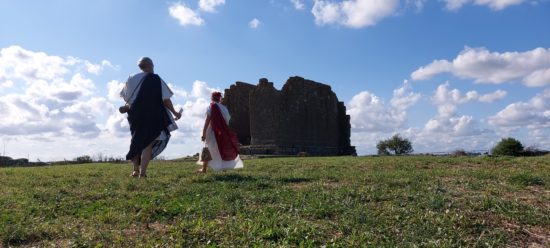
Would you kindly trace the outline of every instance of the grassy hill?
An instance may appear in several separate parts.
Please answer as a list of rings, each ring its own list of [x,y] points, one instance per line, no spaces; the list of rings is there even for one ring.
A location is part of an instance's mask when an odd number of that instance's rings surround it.
[[[387,157],[281,158],[246,160],[244,170],[200,175],[194,173],[196,166],[189,162],[155,162],[150,167],[148,180],[128,178],[131,169],[129,165],[97,164],[29,168],[0,168],[0,246],[125,247],[143,246],[180,247],[198,246],[319,247],[355,247],[359,246],[382,247],[449,247],[470,246],[486,247],[517,246],[550,247],[550,157],[513,158],[421,157]]]

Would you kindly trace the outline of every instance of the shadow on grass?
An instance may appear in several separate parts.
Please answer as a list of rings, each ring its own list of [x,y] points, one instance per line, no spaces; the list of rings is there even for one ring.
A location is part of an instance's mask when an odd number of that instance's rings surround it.
[[[217,182],[215,181],[222,182],[237,182],[235,183],[244,182],[252,182],[258,180],[254,177],[250,176],[245,176],[237,174],[223,174],[221,175],[214,175],[210,177],[202,178],[195,181],[196,182],[200,183]]]
[[[312,181],[314,180],[310,178],[300,177],[289,177],[285,178],[280,178],[279,181],[286,184],[301,183],[303,183]]]

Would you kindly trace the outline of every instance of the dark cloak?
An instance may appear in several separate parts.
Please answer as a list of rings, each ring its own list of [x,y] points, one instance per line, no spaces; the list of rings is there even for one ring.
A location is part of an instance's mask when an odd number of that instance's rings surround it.
[[[156,74],[148,73],[144,78],[137,96],[128,113],[128,120],[132,137],[129,151],[125,159],[130,160],[137,156],[141,157],[142,150],[153,142],[153,150],[151,160],[158,155],[164,150],[170,138],[170,131],[167,129],[171,122],[163,102],[160,77]],[[165,140],[155,140],[164,130],[168,138]]]

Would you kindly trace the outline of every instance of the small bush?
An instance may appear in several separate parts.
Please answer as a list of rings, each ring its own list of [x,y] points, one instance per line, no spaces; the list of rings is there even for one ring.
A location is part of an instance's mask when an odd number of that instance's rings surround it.
[[[466,156],[468,155],[466,151],[463,149],[458,149],[454,151],[450,154],[453,156]]]
[[[74,159],[74,161],[80,164],[85,163],[92,163],[93,161],[91,157],[87,155],[83,155],[85,156],[80,156]]]
[[[517,140],[509,137],[510,138],[504,138],[492,149],[492,153],[493,155],[504,156],[518,156],[522,155],[523,151],[523,146],[520,141]]]
[[[549,151],[541,150],[538,148],[534,146],[529,146],[524,149],[522,153],[523,156],[542,156],[550,153]]]
[[[377,145],[378,153],[380,155],[393,155],[391,154],[400,155],[409,154],[413,152],[412,144],[408,139],[400,137],[400,136],[401,135],[397,134],[395,135],[389,139],[381,141],[379,141]]]

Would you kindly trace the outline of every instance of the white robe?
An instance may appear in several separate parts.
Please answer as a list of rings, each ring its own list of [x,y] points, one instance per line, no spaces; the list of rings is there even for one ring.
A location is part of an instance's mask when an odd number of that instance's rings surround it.
[[[243,161],[241,160],[239,154],[234,160],[226,161],[222,160],[218,147],[216,139],[213,131],[210,124],[209,124],[206,131],[205,144],[208,147],[212,157],[212,161],[208,161],[208,166],[215,171],[227,170],[232,169],[239,169],[244,167]],[[226,124],[228,124],[231,117],[229,112],[227,108],[223,105],[219,103],[216,103],[219,107]],[[207,116],[211,116],[211,110],[210,105],[206,112]],[[201,157],[199,154],[199,159],[197,162],[198,165],[203,165],[203,162],[201,161]]]

